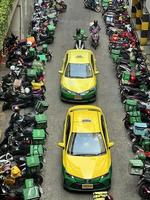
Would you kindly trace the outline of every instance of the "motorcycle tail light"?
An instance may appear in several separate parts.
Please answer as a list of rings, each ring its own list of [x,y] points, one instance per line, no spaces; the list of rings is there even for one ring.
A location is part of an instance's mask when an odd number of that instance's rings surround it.
[[[133,73],[131,76],[131,82],[135,82],[136,78],[136,77]]]

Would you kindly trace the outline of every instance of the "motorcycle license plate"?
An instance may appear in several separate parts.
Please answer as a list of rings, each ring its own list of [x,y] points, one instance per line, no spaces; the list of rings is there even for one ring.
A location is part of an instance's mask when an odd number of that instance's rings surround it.
[[[83,98],[79,95],[76,95],[74,98],[77,100],[81,100]]]
[[[93,189],[93,184],[82,184],[82,189]]]

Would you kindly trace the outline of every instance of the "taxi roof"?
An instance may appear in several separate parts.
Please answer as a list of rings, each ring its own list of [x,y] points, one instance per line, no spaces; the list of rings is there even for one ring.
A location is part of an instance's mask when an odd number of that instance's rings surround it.
[[[72,131],[72,132],[85,133],[96,133],[101,132],[101,123],[99,119],[99,114],[102,114],[98,111],[92,110],[88,110],[88,109],[86,110],[77,110],[73,112]]]
[[[75,49],[73,50],[71,50],[67,51],[68,55],[68,62],[71,63],[91,63],[91,54],[93,54],[91,50]]]

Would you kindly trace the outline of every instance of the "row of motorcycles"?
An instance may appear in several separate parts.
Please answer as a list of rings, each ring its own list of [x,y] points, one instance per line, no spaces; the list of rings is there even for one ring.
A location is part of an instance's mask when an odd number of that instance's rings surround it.
[[[106,26],[106,33],[109,38],[109,50],[110,56],[115,64],[116,72],[116,76],[118,80],[120,86],[120,90],[121,100],[124,105],[124,107],[126,114],[125,118],[123,119],[125,127],[128,131],[129,137],[132,143],[132,151],[136,154],[135,157],[129,160],[129,171],[131,175],[135,175],[140,177],[138,184],[138,192],[142,199],[146,200],[150,200],[150,74],[146,62],[146,57],[143,51],[142,47],[140,47],[139,41],[131,23],[130,18],[128,14],[126,3],[125,1],[118,1],[117,5],[115,1],[103,0],[102,1],[102,9],[103,7],[102,15],[104,19]]]
[[[52,43],[48,41],[52,34],[45,37],[40,37],[41,30],[46,30],[51,28],[48,26],[56,26],[55,22],[56,16],[52,19],[50,16],[52,11],[58,14],[66,10],[66,4],[62,1],[50,1],[44,0],[40,2],[38,0],[34,5],[34,10],[31,22],[32,28],[30,28],[30,35],[20,41],[13,33],[10,37],[7,37],[4,43],[6,55],[6,65],[9,69],[9,73],[3,76],[0,87],[0,100],[4,102],[2,106],[2,110],[12,109],[13,113],[11,116],[8,127],[5,131],[3,140],[1,141],[0,148],[0,200],[39,200],[43,191],[41,186],[43,181],[42,171],[45,161],[44,157],[46,149],[45,144],[48,136],[47,129],[47,117],[45,113],[49,106],[45,99],[45,94],[46,90],[45,83],[45,70],[48,61],[52,60],[52,53],[47,45]],[[30,113],[23,113],[22,108],[32,108]],[[33,33],[34,27],[36,27],[38,31]],[[48,14],[50,18],[45,18]]]
[[[30,35],[24,39],[19,41],[17,37],[12,34],[12,35],[5,40],[5,46],[7,53],[7,57],[6,66],[11,69],[9,73],[2,77],[2,80],[0,90],[0,100],[4,101],[2,108],[3,111],[9,109],[14,105],[17,105],[22,108],[33,107],[37,103],[37,99],[40,100],[44,100],[45,98],[44,94],[46,90],[44,82],[45,78],[45,74],[44,70],[46,66],[46,63],[52,59],[52,51],[49,50],[48,45],[49,36],[48,35],[44,38],[39,39],[33,32],[35,27],[33,26],[40,27],[38,34],[42,33],[39,31],[50,31],[50,27],[56,27],[55,21],[58,17],[58,14],[62,12],[63,6],[58,7],[56,1],[51,1],[43,0],[41,4],[37,3],[34,4],[34,10],[31,21],[32,27],[30,31]],[[54,11],[55,11],[55,16],[53,12],[53,14],[53,18],[50,17],[52,15],[47,13]],[[66,5],[63,1],[61,3],[59,0],[59,4]],[[49,15],[50,19],[46,19]],[[37,48],[38,44],[41,47]],[[53,38],[54,36],[54,29],[53,31]]]

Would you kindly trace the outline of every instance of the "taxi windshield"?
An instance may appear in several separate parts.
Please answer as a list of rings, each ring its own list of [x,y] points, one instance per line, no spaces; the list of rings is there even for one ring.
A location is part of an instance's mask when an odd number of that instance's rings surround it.
[[[76,156],[96,156],[107,153],[106,152],[106,151],[103,139],[101,133],[72,133],[71,136],[68,148],[68,154]]]
[[[65,74],[66,77],[75,78],[88,78],[92,77],[93,73],[92,72],[92,68],[90,64],[88,63],[83,64],[69,63],[66,69]]]

